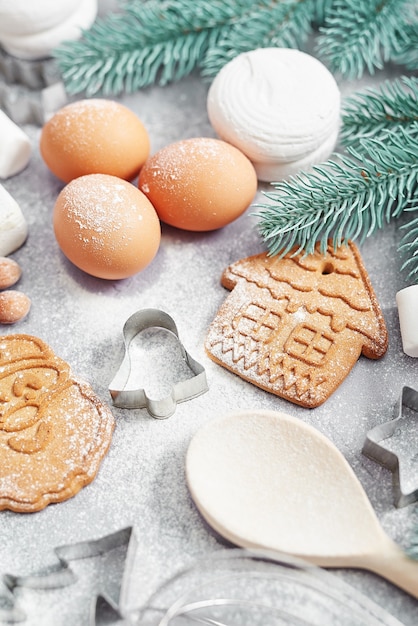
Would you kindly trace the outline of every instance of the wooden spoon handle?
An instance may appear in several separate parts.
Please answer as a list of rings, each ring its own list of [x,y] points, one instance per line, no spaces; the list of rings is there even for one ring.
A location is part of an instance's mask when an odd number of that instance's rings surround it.
[[[410,558],[407,555],[398,545],[391,541],[389,541],[384,550],[365,560],[363,566],[367,569],[381,576],[418,599],[418,561]]]

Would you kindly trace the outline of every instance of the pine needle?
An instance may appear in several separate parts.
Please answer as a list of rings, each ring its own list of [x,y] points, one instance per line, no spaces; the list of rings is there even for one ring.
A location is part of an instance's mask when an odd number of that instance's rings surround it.
[[[394,62],[400,65],[404,65],[409,71],[418,70],[418,19],[416,15],[414,22],[405,27],[406,39],[401,42],[400,43],[399,51],[393,55],[393,60]],[[416,7],[416,14],[418,14],[418,7]]]
[[[388,60],[417,67],[417,16],[413,12],[414,0],[256,0],[210,0],[125,0],[121,5],[121,11],[98,18],[90,29],[83,31],[81,40],[65,42],[53,51],[68,94],[85,92],[88,97],[100,93],[108,96],[137,90],[152,84],[162,85],[179,80],[196,69],[204,76],[211,78],[229,61],[242,52],[262,47],[281,47],[302,48],[314,26],[323,25],[318,42],[319,57],[346,77],[360,76],[366,68],[371,72]]]
[[[99,93],[114,95],[126,91],[131,92],[154,83],[162,85],[181,79],[198,67],[204,76],[214,76],[223,65],[241,52],[266,46],[300,47],[307,37],[311,29],[311,23],[317,14],[314,0],[245,0],[234,0],[234,2],[197,0],[193,2],[186,0],[134,0],[123,5],[124,11],[97,20],[89,30],[85,31],[80,41],[65,42],[53,52],[69,94],[84,92],[89,96]]]
[[[90,29],[84,32],[81,40],[66,42],[56,49],[54,53],[68,93],[75,94],[83,91],[89,96],[99,93],[114,95],[126,90],[131,92],[154,83],[162,85],[178,80],[192,71],[199,63],[210,46],[216,46],[218,41],[225,38],[232,24],[250,11],[254,0],[235,0],[232,4],[220,0],[191,2],[187,0],[135,0],[124,4],[122,13],[110,13],[105,17],[97,20]]]
[[[399,251],[407,258],[400,269],[407,270],[408,276],[417,280],[418,282],[418,217],[415,217],[400,227],[400,231],[406,231],[400,242]],[[410,206],[406,207],[405,211],[418,211],[418,197]],[[418,538],[417,540],[417,559],[418,557]]]
[[[378,89],[370,88],[362,93],[358,93],[346,99],[343,105],[340,139],[343,145],[357,147],[361,138],[370,138],[377,137],[384,131],[390,130],[396,132],[399,128],[403,128],[410,134],[417,133],[418,109],[418,78],[403,76],[395,81],[387,81]]]
[[[411,211],[418,202],[418,191],[417,130],[414,126],[414,133],[410,133],[401,128],[395,132],[387,131],[382,138],[360,139],[360,149],[347,148],[348,155],[338,155],[321,165],[313,167],[313,172],[299,174],[286,181],[271,183],[276,191],[264,193],[266,197],[274,203],[254,205],[261,210],[255,215],[260,218],[259,231],[271,255],[284,255],[297,245],[298,251],[313,252],[319,240],[322,251],[326,250],[327,242],[330,237],[336,248],[348,239],[361,241],[401,214],[408,206]]]
[[[315,8],[315,17],[314,22],[316,27],[323,26],[326,18],[327,13],[332,10],[332,6],[335,0],[317,0],[314,2]]]
[[[324,26],[320,30],[322,34],[318,39],[317,46],[320,56],[324,58],[333,72],[339,73],[347,79],[360,78],[366,69],[372,75],[376,69],[382,69],[385,63],[400,53],[402,49],[409,45],[409,29],[412,0],[335,0],[332,5],[332,9],[326,13]]]
[[[253,9],[232,25],[226,36],[218,41],[216,45],[209,48],[202,62],[202,76],[214,77],[225,64],[241,53],[259,48],[272,47],[301,48],[306,41],[312,29],[312,24],[316,15],[316,8],[314,0],[276,0],[276,2],[269,2],[262,6],[258,3],[253,3]]]

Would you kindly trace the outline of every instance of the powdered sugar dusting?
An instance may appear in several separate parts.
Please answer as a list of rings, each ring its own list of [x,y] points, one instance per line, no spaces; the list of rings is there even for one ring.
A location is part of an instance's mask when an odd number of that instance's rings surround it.
[[[115,120],[120,110],[120,106],[117,102],[110,100],[94,99],[77,101],[68,105],[59,111],[49,122],[57,144],[60,143],[65,151],[71,153],[75,147],[79,151],[83,149],[83,144],[90,148],[93,129],[101,127],[102,131],[96,137],[98,140],[112,129]],[[101,145],[96,145],[97,149],[100,149]],[[76,133],[72,132],[76,129]]]
[[[234,168],[236,160],[230,150],[225,148],[225,144],[217,139],[202,137],[197,137],[191,139],[178,142],[170,145],[159,152],[152,166],[152,176],[160,178],[162,187],[170,188],[180,181],[188,180],[188,188],[194,188],[196,184],[196,178],[202,176],[202,170],[207,175],[212,176],[221,171],[228,171],[231,167]]]
[[[176,227],[194,231],[215,230],[237,219],[245,210],[255,195],[257,183],[255,171],[249,160],[236,148],[220,140],[206,137],[197,137],[169,144],[149,159],[141,171],[139,178],[139,187],[149,198],[155,207],[162,221]]]
[[[101,403],[88,384],[72,378],[66,362],[51,356],[46,346],[40,359],[18,361],[20,343],[27,344],[27,338],[16,334],[11,343],[17,348],[1,380],[0,392],[2,400],[2,411],[0,415],[0,458],[2,470],[0,477],[0,509],[9,508],[18,511],[35,511],[43,508],[51,502],[57,502],[72,496],[83,486],[91,481],[97,473],[100,463],[109,446],[114,424],[113,416],[107,407]]]
[[[54,212],[54,228],[57,240],[64,254],[77,266],[92,275],[110,279],[124,278],[140,271],[152,260],[158,250],[160,239],[160,224],[154,208],[141,192],[133,185],[117,177],[103,174],[92,174],[76,178],[63,189],[56,202]]]
[[[270,258],[266,254],[257,255],[238,261],[224,271],[223,284],[233,290],[210,327],[206,344],[209,355],[219,363],[262,388],[304,406],[315,407],[324,402],[342,382],[356,362],[362,352],[373,359],[385,354],[387,343],[387,332],[381,312],[355,246],[350,244],[350,254],[340,255],[338,268],[334,267],[337,255],[322,256],[310,255],[299,268],[298,257]],[[357,267],[359,272],[347,271]],[[343,273],[341,263],[345,264]]]
[[[77,179],[76,185],[66,187],[63,192],[64,203],[63,208],[78,226],[80,243],[94,239],[97,245],[103,245],[103,235],[109,236],[112,232],[118,232],[122,228],[118,209],[125,208],[126,192],[124,184],[116,182],[115,178],[107,179],[102,176]],[[132,204],[131,208],[135,210]]]
[[[418,360],[403,355],[394,294],[408,284],[397,249],[399,238],[398,224],[391,222],[361,245],[362,255],[386,319],[390,340],[387,356],[374,362],[362,357],[339,388],[321,407],[307,410],[263,390],[222,368],[205,355],[203,345],[207,329],[228,294],[219,282],[223,270],[238,259],[263,251],[251,210],[226,228],[202,235],[164,226],[160,252],[150,266],[135,276],[124,281],[103,281],[83,274],[68,263],[57,247],[51,225],[51,212],[62,185],[46,170],[36,149],[26,172],[3,183],[18,201],[31,229],[27,243],[14,255],[24,269],[19,285],[34,302],[29,316],[19,324],[19,331],[42,337],[90,383],[104,402],[110,402],[107,386],[114,375],[123,354],[122,326],[128,317],[140,308],[154,307],[165,310],[175,319],[183,345],[206,368],[209,391],[196,399],[179,404],[174,415],[163,421],[152,420],[145,410],[112,409],[117,421],[110,448],[94,481],[74,497],[30,516],[5,511],[1,513],[0,573],[32,574],[57,565],[54,547],[84,540],[96,539],[133,524],[138,543],[132,574],[126,578],[129,607],[143,606],[163,581],[194,559],[217,551],[225,543],[203,522],[191,499],[184,481],[184,460],[188,442],[200,427],[218,417],[245,408],[280,410],[316,427],[338,446],[360,479],[386,532],[406,548],[415,522],[414,506],[397,509],[393,506],[391,474],[360,454],[367,429],[390,418],[403,383],[414,387],[418,379]],[[207,84],[196,75],[164,87],[155,86],[123,97],[123,101],[143,114],[155,150],[177,140],[195,135],[213,135],[205,111]],[[18,590],[17,604],[27,613],[26,626],[65,626],[73,624],[88,626],[92,595],[120,576],[119,564],[112,551],[103,570],[100,557],[72,563],[80,580],[75,584],[57,591]],[[408,626],[416,626],[416,601],[366,571],[342,570],[331,572],[361,590]],[[35,147],[38,141],[39,130],[32,126],[26,128]],[[360,81],[342,84],[347,95]],[[376,84],[383,79],[381,72],[368,79]],[[7,334],[17,331],[3,328],[1,344]],[[313,458],[310,454],[303,461],[309,463]]]

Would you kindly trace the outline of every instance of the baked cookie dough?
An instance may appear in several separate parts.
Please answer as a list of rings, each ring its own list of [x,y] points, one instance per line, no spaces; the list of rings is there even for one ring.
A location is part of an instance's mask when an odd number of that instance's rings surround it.
[[[101,402],[87,383],[73,377],[69,365],[54,354],[50,347],[38,338],[28,335],[17,334],[1,337],[0,343],[0,510],[7,509],[17,512],[30,512],[39,511],[51,503],[60,502],[73,496],[83,487],[92,481],[98,472],[100,464],[109,447],[114,426],[114,418],[107,405]]]
[[[312,56],[298,50],[283,48],[262,48],[241,54],[224,66],[214,80],[208,92],[207,109],[210,122],[219,137],[240,149],[254,164],[259,180],[264,181],[277,181],[327,159],[336,145],[340,120],[340,92],[334,77],[322,63]]]
[[[321,253],[318,246],[314,254],[306,255],[295,248],[283,257],[272,257],[264,253],[240,260],[226,268],[222,276],[222,285],[231,291],[209,328],[205,344],[208,355],[216,362],[248,381],[267,391],[306,408],[313,408],[323,403],[338,387],[348,375],[361,354],[374,360],[382,357],[387,349],[388,335],[383,315],[358,250],[354,243],[334,249],[331,242],[325,254]]]

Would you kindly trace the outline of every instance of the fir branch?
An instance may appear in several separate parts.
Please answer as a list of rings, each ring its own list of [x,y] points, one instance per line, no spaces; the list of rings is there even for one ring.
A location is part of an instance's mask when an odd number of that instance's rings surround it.
[[[401,270],[407,270],[408,276],[415,279],[418,277],[418,218],[415,218],[408,223],[403,225],[400,229],[406,229],[407,231],[406,235],[401,240],[399,250],[403,255],[407,256],[406,261],[402,264]],[[415,206],[415,211],[418,207],[418,206]],[[418,544],[417,546],[417,555],[418,553]]]
[[[314,0],[276,0],[274,3],[270,2],[261,7],[259,3],[254,3],[253,9],[232,25],[227,35],[218,41],[216,46],[210,46],[202,62],[202,76],[214,77],[224,65],[241,53],[259,48],[274,47],[301,48],[306,41],[311,31],[313,22],[316,16],[316,8]]]
[[[367,137],[371,138],[377,137],[384,131],[391,130],[395,132],[400,128],[404,128],[409,133],[417,133],[418,109],[418,78],[404,76],[393,81],[387,81],[378,89],[370,88],[363,93],[359,92],[346,99],[343,106],[340,138],[342,145],[358,147],[360,139]]]
[[[406,39],[402,41],[398,52],[394,54],[393,59],[394,62],[400,65],[404,65],[407,69],[413,71],[418,69],[418,16],[415,21],[405,27]],[[418,7],[416,12],[418,13]]]
[[[418,217],[415,217],[401,226],[400,230],[405,232],[400,242],[399,250],[406,258],[400,270],[407,270],[408,276],[418,279]],[[415,202],[411,202],[409,206],[405,208],[405,211],[418,211],[418,198],[415,198]],[[418,539],[416,548],[418,557]]]
[[[411,14],[410,4],[412,0],[335,0],[332,6],[332,11],[327,12],[325,18],[325,25],[320,30],[322,34],[318,37],[317,48],[320,55],[329,64],[331,71],[336,72],[349,79],[361,77],[366,69],[372,75],[376,69],[381,69],[385,62],[395,57],[408,43],[409,30],[408,26]]]
[[[324,24],[318,52],[329,58],[331,67],[348,76],[361,75],[365,67],[371,71],[390,58],[416,67],[416,18],[409,16],[409,4],[414,0],[234,0],[230,3],[223,0],[131,0],[125,0],[120,11],[98,19],[89,30],[84,31],[81,40],[64,42],[53,52],[68,94],[85,92],[88,97],[97,94],[116,95],[124,91],[131,92],[155,83],[163,85],[180,79],[198,68],[204,76],[212,77],[229,61],[239,53],[261,47],[302,47],[314,25]]]
[[[300,47],[307,37],[316,12],[314,0],[236,0],[234,2],[197,0],[135,0],[124,3],[124,11],[97,20],[90,29],[84,32],[81,40],[64,43],[53,52],[68,93],[75,94],[84,91],[89,96],[99,93],[114,95],[126,91],[131,92],[154,83],[163,85],[180,79],[199,67],[206,76],[213,76],[224,64],[242,51],[269,46]]]
[[[316,0],[314,4],[315,4],[315,15],[314,22],[316,27],[323,26],[325,22],[326,16],[332,10],[333,4],[336,0]]]
[[[134,0],[125,4],[122,13],[111,13],[95,22],[91,28],[83,33],[81,40],[66,42],[55,50],[54,54],[68,93],[75,94],[84,91],[90,96],[100,92],[106,95],[114,95],[125,91],[133,91],[157,82],[162,85],[179,79],[191,72],[198,64],[210,46],[216,46],[218,41],[226,36],[232,24],[250,11],[254,0],[236,0],[232,3],[216,0],[209,3],[203,0],[198,0],[192,3],[188,0]],[[268,0],[261,0],[262,5]]]
[[[276,191],[264,194],[275,203],[254,205],[261,210],[257,215],[260,219],[259,230],[271,255],[285,254],[297,244],[299,251],[313,252],[318,240],[324,252],[329,238],[333,239],[333,245],[337,247],[347,240],[363,240],[394,218],[398,217],[408,204],[418,202],[418,171],[416,134],[411,134],[400,128],[397,133],[388,131],[381,139],[365,139],[360,142],[361,152],[348,147],[348,156],[342,155],[339,161],[331,159],[320,166],[315,166],[312,173],[302,173],[285,181],[273,184]]]

